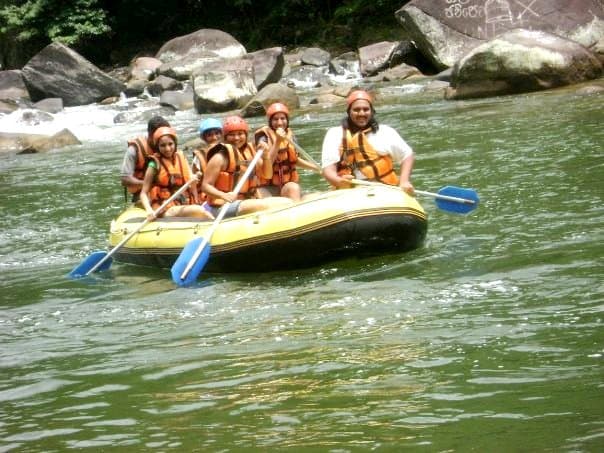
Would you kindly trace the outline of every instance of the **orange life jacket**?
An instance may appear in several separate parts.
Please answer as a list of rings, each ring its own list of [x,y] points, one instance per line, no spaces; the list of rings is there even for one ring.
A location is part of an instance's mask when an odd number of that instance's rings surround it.
[[[296,168],[296,164],[298,159],[298,155],[295,148],[291,142],[293,136],[291,129],[287,128],[287,135],[288,141],[282,142],[282,147],[278,149],[277,155],[273,164],[273,175],[271,179],[260,178],[259,185],[273,185],[280,188],[288,182],[299,182],[299,176]],[[275,131],[268,126],[263,126],[254,133],[256,142],[262,135],[267,137],[269,147],[272,147],[277,139]]]
[[[338,175],[350,174],[354,175],[354,170],[359,170],[368,180],[379,181],[386,184],[393,185],[398,185],[399,182],[398,177],[394,171],[393,161],[390,155],[379,155],[367,139],[366,135],[371,129],[369,128],[352,134],[348,128],[343,128],[343,136],[342,143],[340,147],[340,161],[337,166]]]
[[[152,158],[156,163],[158,172],[155,177],[154,184],[149,193],[150,204],[155,211],[162,203],[187,182],[190,180],[191,176],[188,164],[182,152],[176,150],[172,159],[168,159],[160,155],[152,156]],[[184,194],[168,204],[167,209],[171,206],[189,204],[189,197]]]
[[[218,143],[208,149],[207,154],[208,162],[217,153],[223,153],[227,160],[227,165],[225,170],[220,172],[215,182],[214,186],[219,190],[223,192],[231,192],[235,187],[239,179],[244,173],[255,154],[255,150],[248,142],[243,149],[236,149],[232,144]],[[257,179],[254,172],[253,172],[243,185],[237,196],[238,199],[252,198],[257,184]],[[226,202],[222,199],[213,197],[208,194],[207,201],[212,206],[221,206]]]
[[[138,179],[143,180],[148,163],[151,157],[157,154],[150,146],[146,137],[138,137],[127,142],[129,147],[133,147],[136,151],[136,161],[133,176]],[[140,187],[132,186],[127,186],[126,188],[128,192],[135,194],[139,193],[141,189]]]
[[[203,175],[206,171],[207,165],[206,155],[208,150],[204,148],[198,148],[193,151],[194,158],[192,168],[193,173],[196,174],[199,172]],[[202,190],[202,180],[197,182],[197,187],[199,198],[202,202],[206,200],[207,196]],[[199,162],[199,165],[196,163]]]

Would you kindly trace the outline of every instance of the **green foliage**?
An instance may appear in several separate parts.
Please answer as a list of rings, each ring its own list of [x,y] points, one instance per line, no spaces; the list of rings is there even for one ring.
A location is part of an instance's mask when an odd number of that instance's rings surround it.
[[[76,45],[86,38],[108,33],[110,29],[106,22],[106,13],[97,6],[98,0],[75,0],[68,2],[57,0],[27,0],[8,4],[4,4],[0,10],[0,23],[5,24],[0,27],[0,37],[12,37],[18,41],[27,41],[36,38],[42,41],[60,41],[67,45]]]

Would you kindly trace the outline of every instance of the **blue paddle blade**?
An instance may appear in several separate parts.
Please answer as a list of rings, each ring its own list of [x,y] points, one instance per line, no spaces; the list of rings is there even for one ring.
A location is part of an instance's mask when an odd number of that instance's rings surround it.
[[[187,243],[171,268],[172,281],[179,286],[187,286],[195,282],[203,269],[209,258],[211,250],[211,246],[205,237],[201,237],[192,240]],[[180,279],[183,273],[192,260],[195,260],[190,270],[184,279]],[[197,259],[195,259],[195,256],[199,247],[203,247]]]
[[[69,278],[76,279],[87,275],[89,271],[97,265],[108,253],[104,251],[95,251],[90,255],[81,263],[68,274]],[[113,260],[110,256],[109,258],[104,261],[95,271],[103,271],[109,269]]]
[[[472,189],[461,188],[453,186],[446,186],[438,191],[438,195],[463,199],[466,201],[459,200],[459,201],[448,200],[440,198],[436,198],[435,203],[441,210],[457,213],[465,214],[471,212],[478,206],[479,200],[477,192]]]

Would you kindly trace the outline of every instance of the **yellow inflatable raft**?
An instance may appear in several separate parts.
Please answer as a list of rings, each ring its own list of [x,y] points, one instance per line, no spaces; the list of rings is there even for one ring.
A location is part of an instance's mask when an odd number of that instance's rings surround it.
[[[309,199],[284,208],[268,210],[223,220],[211,238],[211,254],[203,272],[254,272],[309,267],[340,258],[410,251],[422,245],[427,232],[427,215],[415,198],[391,187],[361,186],[351,189],[332,191],[315,195]],[[151,222],[129,240],[114,256],[117,261],[134,264],[170,268],[188,241],[203,235],[214,222],[183,218],[168,218]],[[111,223],[110,242],[113,247],[146,219],[144,210],[131,206]]]

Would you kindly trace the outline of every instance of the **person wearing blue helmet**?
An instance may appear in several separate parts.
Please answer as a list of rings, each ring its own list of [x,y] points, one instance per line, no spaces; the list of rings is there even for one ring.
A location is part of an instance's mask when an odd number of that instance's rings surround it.
[[[222,123],[218,119],[212,118],[206,118],[200,122],[199,129],[199,135],[205,144],[200,147],[193,150],[193,157],[192,168],[194,173],[198,173],[205,174],[207,163],[206,153],[208,148],[222,140]],[[205,199],[205,195],[201,190],[202,184],[198,184],[200,200],[203,202]]]

